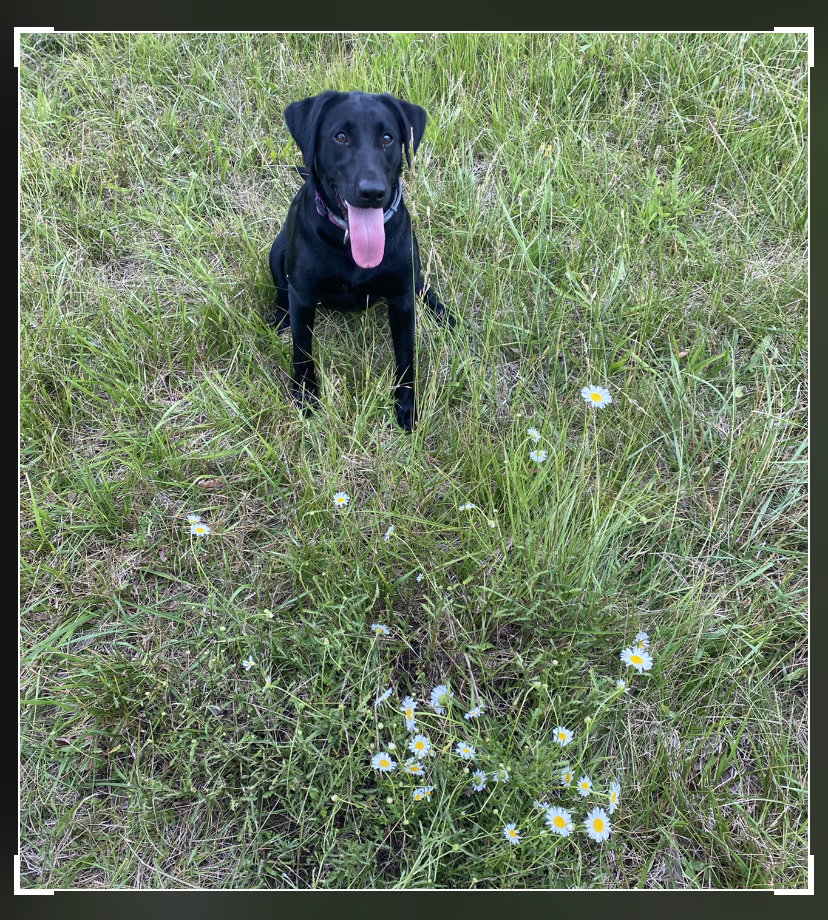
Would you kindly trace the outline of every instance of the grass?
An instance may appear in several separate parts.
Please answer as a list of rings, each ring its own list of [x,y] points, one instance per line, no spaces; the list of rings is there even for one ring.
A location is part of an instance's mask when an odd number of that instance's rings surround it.
[[[801,887],[807,886],[807,330],[807,47],[802,35],[34,35],[20,39],[21,886],[50,888]],[[285,104],[328,87],[391,92],[427,108],[431,120],[404,188],[430,281],[461,322],[454,331],[417,317],[419,429],[408,437],[395,424],[386,311],[318,318],[315,349],[323,388],[319,413],[304,421],[289,400],[290,342],[264,322],[274,296],[266,255],[296,188],[299,156],[280,117]],[[398,703],[406,693],[418,699],[417,726],[433,744],[424,778],[402,775],[409,737]],[[609,840],[597,844],[582,827],[588,809],[608,805],[611,780],[622,786]],[[653,667],[639,675],[619,659],[640,629],[650,634]],[[548,833],[533,800],[567,808],[576,828],[567,838]],[[612,404],[591,410],[579,395],[587,383],[608,388]],[[595,784],[586,800],[559,781],[566,766]],[[393,774],[371,770],[371,755],[383,749],[400,764]],[[437,683],[455,695],[442,716],[428,702]],[[488,772],[487,788],[473,793],[465,766]],[[190,512],[211,528],[207,538],[190,535]],[[468,764],[453,751],[460,740],[478,751]],[[567,748],[554,743],[555,726],[574,732]],[[413,788],[433,784],[430,801],[414,802]],[[462,716],[476,702],[486,706],[479,720]],[[516,823],[519,845],[504,838],[505,824]]]

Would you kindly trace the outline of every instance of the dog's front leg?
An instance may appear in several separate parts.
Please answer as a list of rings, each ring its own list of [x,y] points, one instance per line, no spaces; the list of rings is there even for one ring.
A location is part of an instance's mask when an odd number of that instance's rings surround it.
[[[396,391],[395,400],[397,420],[401,427],[410,432],[416,423],[416,411],[414,393],[414,331],[415,327],[414,300],[412,295],[393,299],[388,301],[389,322],[396,362]]]
[[[312,341],[315,316],[315,306],[304,304],[295,289],[289,285],[289,302],[290,324],[293,346],[293,396],[298,406],[303,409],[305,415],[309,415],[318,400],[318,388],[312,354]]]

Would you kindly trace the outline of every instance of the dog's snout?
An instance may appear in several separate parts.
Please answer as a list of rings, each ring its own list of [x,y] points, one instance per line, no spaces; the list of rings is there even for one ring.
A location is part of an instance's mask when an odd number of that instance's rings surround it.
[[[363,178],[358,182],[357,189],[360,203],[363,207],[370,208],[381,207],[386,196],[387,190],[386,184],[378,179]]]

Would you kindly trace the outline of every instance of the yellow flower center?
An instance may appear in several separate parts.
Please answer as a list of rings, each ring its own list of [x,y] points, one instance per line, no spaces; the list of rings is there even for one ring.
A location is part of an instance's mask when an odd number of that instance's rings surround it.
[[[643,659],[641,656],[633,654],[630,659],[632,664],[637,665],[643,664]]]
[[[565,823],[564,819],[560,816],[555,816],[553,819],[553,823],[557,828],[561,829],[565,829]]]
[[[602,832],[603,828],[603,821],[599,818],[595,818],[593,821],[593,826],[594,830],[598,833]]]
[[[380,762],[380,767],[384,768],[389,766],[389,761],[388,761],[384,759],[380,759],[379,764]]]
[[[561,740],[565,740],[566,736],[564,732],[559,732],[558,735],[558,739]]]
[[[424,745],[423,744],[423,743],[419,741],[415,743],[415,748],[418,750],[422,750]]]
[[[587,790],[589,787],[587,783],[581,783],[581,788],[585,790]]]
[[[613,791],[611,794],[611,803],[614,804],[616,800],[617,794]]]
[[[601,393],[594,392],[590,393],[590,400],[597,402],[600,402],[602,398],[600,394]]]
[[[414,717],[413,716],[412,710],[410,707],[406,709],[405,714],[407,719],[410,720]]]
[[[571,774],[565,774],[564,777],[564,782],[568,783],[571,782]]]
[[[515,830],[514,829],[510,829],[508,833],[509,833],[510,838],[515,838],[517,835]]]

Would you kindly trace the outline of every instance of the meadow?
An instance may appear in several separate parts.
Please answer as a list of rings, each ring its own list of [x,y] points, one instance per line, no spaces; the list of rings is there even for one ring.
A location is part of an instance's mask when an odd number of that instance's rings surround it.
[[[799,888],[807,886],[808,51],[805,35],[96,34],[24,35],[20,71],[20,706],[20,885],[41,888]],[[297,187],[300,156],[281,118],[286,104],[327,88],[390,92],[429,111],[425,137],[402,181],[428,280],[459,321],[451,330],[420,309],[417,322],[418,429],[406,436],[395,421],[387,310],[317,316],[314,347],[322,389],[319,411],[305,419],[290,400],[290,339],[266,323],[275,297],[266,257]]]

